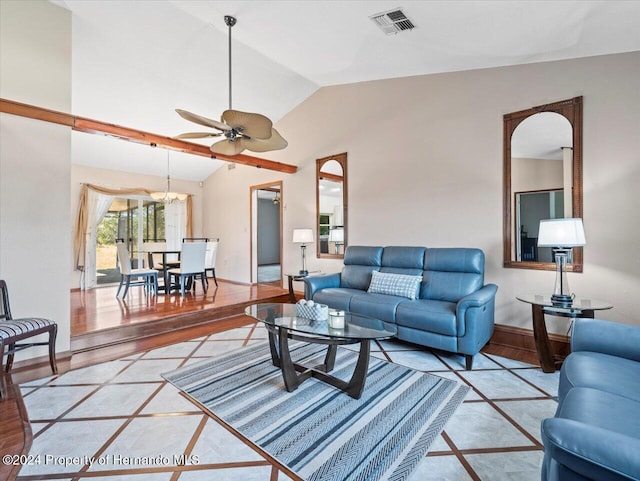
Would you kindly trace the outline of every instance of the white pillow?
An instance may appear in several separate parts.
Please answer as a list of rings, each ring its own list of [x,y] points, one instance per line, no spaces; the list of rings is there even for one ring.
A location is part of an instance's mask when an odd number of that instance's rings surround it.
[[[367,292],[372,293],[378,293],[406,297],[412,300],[417,298],[422,276],[390,273],[383,273],[373,270],[370,285]]]

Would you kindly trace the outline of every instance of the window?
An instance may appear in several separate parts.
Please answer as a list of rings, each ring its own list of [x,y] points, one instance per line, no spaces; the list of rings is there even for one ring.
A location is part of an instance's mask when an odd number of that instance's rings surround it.
[[[165,241],[165,207],[164,203],[147,200],[139,201],[138,199],[114,198],[107,213],[97,227],[96,242],[96,258],[97,284],[107,284],[119,281],[119,272],[117,266],[117,253],[115,245],[116,239],[123,239],[126,243],[132,258],[133,268],[137,267],[139,246],[141,246],[139,239],[139,227],[140,217],[142,217],[142,242],[152,241],[157,242]]]

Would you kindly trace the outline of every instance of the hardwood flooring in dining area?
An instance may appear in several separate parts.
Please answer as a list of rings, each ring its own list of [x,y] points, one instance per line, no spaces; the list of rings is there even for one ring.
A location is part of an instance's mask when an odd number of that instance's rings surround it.
[[[92,332],[162,319],[173,316],[189,314],[218,309],[222,309],[247,303],[262,302],[266,299],[287,294],[287,291],[272,283],[250,285],[218,280],[218,287],[211,279],[206,294],[199,284],[182,298],[176,290],[170,294],[149,295],[142,287],[132,287],[125,300],[116,296],[117,286],[108,286],[87,290],[72,290],[71,295],[71,337]]]

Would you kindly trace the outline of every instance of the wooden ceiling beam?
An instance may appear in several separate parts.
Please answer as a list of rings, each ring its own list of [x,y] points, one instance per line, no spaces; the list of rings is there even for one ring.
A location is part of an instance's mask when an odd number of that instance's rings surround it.
[[[286,173],[293,173],[297,172],[297,166],[241,154],[230,156],[215,154],[207,146],[117,125],[47,109],[31,105],[0,98],[0,112],[67,126],[74,130],[87,133],[109,136],[124,140],[183,152],[189,154],[231,162]]]

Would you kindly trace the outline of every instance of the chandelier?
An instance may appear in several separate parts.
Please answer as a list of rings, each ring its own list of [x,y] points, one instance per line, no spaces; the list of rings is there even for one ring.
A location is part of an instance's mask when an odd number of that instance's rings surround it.
[[[167,186],[166,191],[162,192],[151,192],[150,195],[155,201],[162,202],[166,204],[169,204],[177,200],[179,201],[183,201],[187,198],[187,194],[181,193],[176,193],[171,191],[170,182],[169,157],[169,150],[167,150]]]

